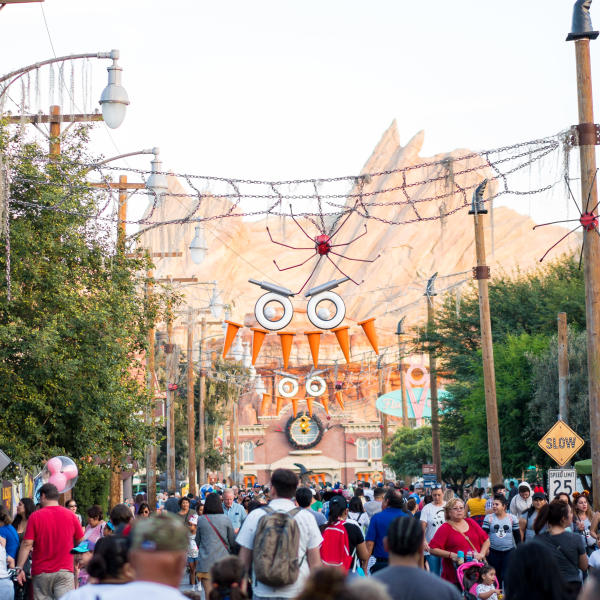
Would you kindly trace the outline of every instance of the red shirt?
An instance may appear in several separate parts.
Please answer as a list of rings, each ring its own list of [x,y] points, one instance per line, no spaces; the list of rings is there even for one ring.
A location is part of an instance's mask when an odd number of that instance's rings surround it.
[[[440,526],[429,543],[430,548],[439,549],[455,553],[463,551],[466,556],[469,551],[474,552],[473,548],[465,536],[470,540],[478,553],[484,543],[489,537],[475,521],[469,518],[465,518],[465,522],[469,525],[469,529],[463,534],[455,529],[447,522]],[[455,567],[451,559],[447,558],[442,558],[442,578],[452,583],[458,583]]]
[[[55,573],[63,569],[73,572],[73,555],[69,553],[83,537],[84,533],[75,513],[61,506],[48,506],[32,513],[28,520],[24,539],[33,541],[32,570],[33,576],[43,573]]]

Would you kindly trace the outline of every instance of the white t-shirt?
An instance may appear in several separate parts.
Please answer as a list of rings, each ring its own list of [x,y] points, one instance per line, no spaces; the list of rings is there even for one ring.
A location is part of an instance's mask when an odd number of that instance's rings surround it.
[[[595,550],[590,556],[588,560],[589,567],[591,567],[595,569],[600,569],[600,550]]]
[[[258,581],[254,581],[253,589],[257,596],[293,598],[297,596],[302,589],[304,581],[309,573],[309,567],[306,555],[307,550],[319,547],[323,540],[315,519],[308,510],[300,510],[294,518],[300,529],[299,552],[300,569],[298,579],[294,584],[278,588],[268,586]],[[254,539],[259,519],[266,514],[264,510],[257,508],[249,513],[243,524],[236,538],[237,543],[246,548],[252,550],[254,543]],[[271,500],[269,505],[274,511],[288,512],[294,509],[295,505],[290,499],[278,499]]]
[[[477,598],[480,598],[480,594],[491,591],[491,590],[496,589],[494,585],[492,585],[478,584],[476,589],[477,591]],[[497,594],[495,593],[490,596],[487,600],[498,600]]]
[[[438,528],[445,522],[444,508],[445,504],[444,502],[440,507],[430,502],[423,507],[420,517],[420,521],[426,523],[425,536],[427,542],[431,541]]]
[[[121,585],[107,585],[99,584],[97,585],[89,584],[77,590],[68,593],[60,599],[63,600],[130,600],[134,598],[146,600],[187,600],[187,597],[182,594],[175,588],[154,582],[142,581],[135,581]],[[83,595],[77,595],[80,591]]]

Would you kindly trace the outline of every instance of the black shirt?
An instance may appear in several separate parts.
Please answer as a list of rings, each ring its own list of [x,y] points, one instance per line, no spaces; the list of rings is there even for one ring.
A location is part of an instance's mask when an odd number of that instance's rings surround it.
[[[550,550],[557,560],[561,574],[565,582],[576,582],[580,581],[579,568],[579,557],[586,554],[582,536],[567,531],[552,536],[549,532],[539,534],[532,539],[530,543],[541,543]]]

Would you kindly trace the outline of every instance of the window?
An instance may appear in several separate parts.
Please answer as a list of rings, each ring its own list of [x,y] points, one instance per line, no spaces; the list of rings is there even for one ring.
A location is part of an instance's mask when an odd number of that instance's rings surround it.
[[[241,459],[243,463],[254,462],[254,443],[250,441],[246,441],[241,444],[241,448],[242,454]]]
[[[380,438],[375,438],[370,440],[371,454],[371,459],[381,459],[382,455],[382,443]]]
[[[368,444],[367,440],[363,438],[359,438],[356,443],[357,449],[357,459],[362,459],[364,460],[369,458],[368,451]]]

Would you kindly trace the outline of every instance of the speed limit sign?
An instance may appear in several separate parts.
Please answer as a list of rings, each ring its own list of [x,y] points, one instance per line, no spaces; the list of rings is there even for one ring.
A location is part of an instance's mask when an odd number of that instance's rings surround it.
[[[566,493],[571,497],[576,488],[576,469],[548,469],[548,485],[550,500],[560,493]]]

